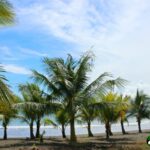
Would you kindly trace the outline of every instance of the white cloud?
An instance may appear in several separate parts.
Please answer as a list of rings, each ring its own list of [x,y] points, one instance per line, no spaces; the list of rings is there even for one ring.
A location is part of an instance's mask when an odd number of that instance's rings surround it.
[[[26,48],[20,48],[20,51],[25,54],[30,55],[41,57],[49,56],[47,55],[49,54],[47,54],[43,52],[44,53],[40,52]]]
[[[16,60],[19,58],[14,57],[12,54],[11,49],[7,46],[0,46],[0,54],[1,52],[0,59],[3,60]]]
[[[4,66],[5,71],[16,74],[29,75],[31,74],[31,71],[23,67],[12,64],[2,64],[3,68]]]
[[[147,90],[150,83],[150,71],[148,67],[150,63],[150,58],[149,60],[150,52],[150,47],[149,43],[150,35],[150,22],[149,18],[150,14],[150,0],[109,0],[111,1],[99,0],[92,1],[88,0],[76,0],[68,1],[50,0],[45,0],[45,3],[39,1],[27,7],[21,8],[20,11],[21,17],[26,24],[29,28],[45,31],[45,33],[56,37],[71,43],[76,44],[81,51],[76,51],[70,52],[74,54],[80,53],[88,49],[94,44],[93,50],[96,56],[96,60],[94,72],[92,73],[92,77],[94,78],[104,71],[112,72],[116,76],[120,76],[132,82],[130,86],[134,89],[136,89],[136,87],[141,81],[147,87],[143,86],[143,88]]]
[[[0,46],[0,51],[1,55],[0,56],[0,60],[3,60],[3,62],[6,61],[16,61],[26,59],[33,57],[35,58],[36,57],[43,57],[48,56],[48,54],[44,52],[32,50],[32,49],[21,47],[16,47],[4,46]]]

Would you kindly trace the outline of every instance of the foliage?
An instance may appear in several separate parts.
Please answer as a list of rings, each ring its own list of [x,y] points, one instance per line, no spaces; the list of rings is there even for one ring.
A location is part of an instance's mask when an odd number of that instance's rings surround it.
[[[13,8],[12,4],[7,0],[0,0],[0,25],[2,26],[6,25],[10,25],[10,24],[14,23],[15,14]]]
[[[149,118],[150,112],[149,108],[150,104],[150,98],[145,94],[141,91],[139,91],[137,90],[136,96],[134,100],[131,101],[131,105],[130,114],[132,116],[138,117],[139,115],[141,119],[148,118]]]
[[[17,116],[17,112],[18,114],[17,110],[12,107],[12,105],[18,102],[18,97],[17,97],[14,95],[12,95],[13,99],[11,103],[6,102],[2,101],[0,103],[0,120],[2,121],[2,125],[4,128],[4,139],[7,139],[7,127],[12,119],[16,118]]]
[[[0,65],[0,101],[6,102],[10,102],[8,103],[12,102],[13,99],[12,92],[10,89],[10,88],[7,84],[7,82],[6,84],[7,80],[5,76],[2,74],[6,72],[4,70]]]
[[[114,82],[112,83],[119,86],[125,81],[120,78],[116,80],[109,80],[107,79],[112,77],[109,73],[104,73],[101,75],[95,80],[92,83],[88,84],[88,73],[92,71],[91,70],[93,65],[93,55],[91,52],[87,52],[78,60],[73,59],[72,55],[68,55],[67,59],[65,60],[61,58],[55,58],[53,59],[45,57],[43,61],[45,68],[45,70],[46,74],[42,74],[34,70],[33,71],[33,77],[35,81],[39,83],[44,85],[50,93],[51,94],[52,93],[57,97],[57,101],[59,98],[61,102],[66,104],[66,111],[67,111],[69,115],[68,117],[70,121],[71,133],[71,139],[72,141],[76,141],[75,130],[74,126],[76,115],[77,114],[82,103],[82,102],[88,100],[91,96],[91,98],[97,94],[95,93],[100,93],[104,95],[106,92],[112,88],[111,83]]]
[[[150,118],[150,98],[145,94],[141,91],[139,91],[137,90],[136,96],[134,100],[131,101],[131,108],[129,112],[129,116],[133,116],[136,117],[138,123],[139,133],[141,133],[142,132],[141,127],[141,120],[143,119]]]

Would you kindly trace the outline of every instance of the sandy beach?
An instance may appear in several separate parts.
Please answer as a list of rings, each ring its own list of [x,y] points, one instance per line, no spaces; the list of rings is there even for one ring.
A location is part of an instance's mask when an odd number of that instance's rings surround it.
[[[62,139],[61,137],[57,137],[45,138],[43,143],[40,143],[39,140],[32,140],[20,138],[19,139],[15,138],[13,138],[6,140],[0,140],[0,149],[3,150],[50,150],[99,150],[103,149],[114,150],[118,149],[119,150],[149,150],[150,148],[150,146],[147,145],[146,140],[149,135],[150,137],[150,131],[146,130],[144,130],[143,133],[140,134],[134,131],[135,132],[128,132],[128,134],[124,135],[123,135],[120,133],[114,133],[114,135],[110,137],[110,139],[108,142],[105,138],[105,134],[96,134],[94,137],[90,138],[85,135],[78,136],[78,142],[73,144],[69,143],[69,140],[67,139]]]

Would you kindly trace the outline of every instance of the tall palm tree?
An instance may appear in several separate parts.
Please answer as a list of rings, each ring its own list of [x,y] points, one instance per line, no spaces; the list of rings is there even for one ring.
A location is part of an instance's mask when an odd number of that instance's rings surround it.
[[[141,126],[141,120],[144,119],[149,118],[150,114],[150,109],[149,111],[150,104],[150,100],[149,102],[150,98],[148,96],[141,91],[139,91],[137,90],[136,96],[134,100],[131,101],[131,110],[129,111],[130,115],[128,116],[132,116],[136,117],[137,120],[139,133],[142,133]]]
[[[61,58],[49,59],[51,58],[44,58],[43,62],[45,67],[46,74],[43,74],[33,70],[33,78],[34,78],[36,82],[42,83],[43,85],[47,87],[48,91],[52,92],[58,97],[63,97],[63,101],[68,104],[67,105],[66,109],[69,113],[70,127],[70,140],[73,142],[77,141],[76,140],[75,127],[75,118],[83,99],[85,99],[85,97],[89,97],[94,95],[96,91],[100,91],[100,88],[102,93],[106,92],[106,86],[104,86],[107,78],[109,76],[108,72],[101,75],[94,81],[90,84],[88,86],[88,74],[91,70],[91,68],[93,64],[93,57],[92,53],[87,52],[89,53],[84,54],[79,60],[75,60],[71,55],[68,55],[67,60],[65,60]]]
[[[0,26],[9,25],[13,23],[14,23],[15,14],[13,8],[12,4],[7,0],[0,0]]]
[[[88,82],[88,73],[90,72],[93,65],[93,55],[91,52],[87,52],[78,60],[73,59],[72,55],[68,55],[67,60],[65,60],[61,58],[56,58],[52,59],[48,58],[44,58],[43,62],[45,66],[46,75],[33,70],[33,78],[34,78],[36,82],[42,83],[43,85],[47,87],[47,88],[50,93],[55,93],[52,95],[56,95],[56,96],[58,100],[58,97],[62,98],[63,97],[62,101],[66,103],[67,103],[67,105],[66,109],[69,113],[70,125],[70,137],[71,141],[76,141],[75,126],[75,118],[80,106],[85,99],[88,98],[93,97],[97,92],[105,94],[108,88],[110,89],[112,84],[110,84],[110,79],[108,83],[108,78],[112,77],[109,73],[105,73],[101,75],[91,83],[89,85]],[[121,84],[122,79],[119,78],[117,84]]]

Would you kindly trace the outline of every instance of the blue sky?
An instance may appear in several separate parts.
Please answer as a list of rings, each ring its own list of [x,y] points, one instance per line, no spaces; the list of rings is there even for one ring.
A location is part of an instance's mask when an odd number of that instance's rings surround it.
[[[17,16],[15,25],[11,27],[0,28],[0,48],[1,54],[0,56],[1,62],[8,73],[6,74],[12,87],[13,91],[17,92],[17,87],[19,83],[23,83],[30,80],[30,69],[35,69],[42,72],[42,65],[41,61],[44,56],[53,57],[65,57],[69,52],[75,57],[79,57],[84,52],[92,47],[92,50],[96,56],[95,61],[95,66],[91,75],[91,80],[95,79],[100,74],[106,71],[112,73],[116,77],[120,76],[128,80],[130,83],[126,88],[125,92],[133,94],[137,88],[143,89],[148,93],[150,89],[150,71],[148,67],[150,63],[150,46],[149,42],[150,36],[150,0],[94,0],[43,0],[31,0],[22,1],[14,0],[10,0],[14,6]]]

